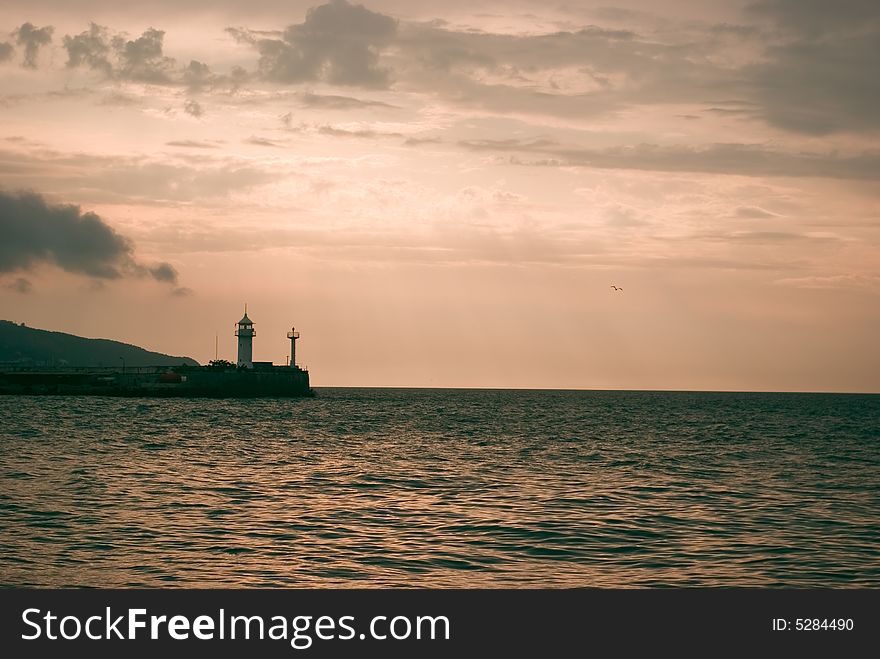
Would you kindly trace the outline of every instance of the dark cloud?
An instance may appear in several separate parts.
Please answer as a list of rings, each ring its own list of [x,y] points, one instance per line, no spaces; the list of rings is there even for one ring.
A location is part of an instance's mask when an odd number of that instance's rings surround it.
[[[769,19],[782,31],[798,33],[813,38],[835,33],[870,30],[875,29],[880,21],[880,4],[875,0],[836,0],[832,2],[825,0],[761,0],[747,6],[747,12],[760,19]]]
[[[396,20],[388,16],[368,10],[364,6],[351,4],[345,0],[331,0],[331,2],[309,9],[303,23],[289,26],[279,38],[268,38],[247,30],[229,29],[230,34],[239,40],[253,45],[260,54],[258,69],[262,78],[278,83],[294,83],[310,81],[323,81],[333,84],[379,88],[386,87],[389,81],[389,71],[379,66],[379,54],[394,38],[397,28]]]
[[[760,35],[760,30],[757,26],[723,23],[709,26],[708,32],[713,35],[717,35],[721,36],[730,35],[743,38],[750,37],[755,37]]]
[[[199,92],[213,84],[214,76],[207,64],[195,60],[191,60],[190,64],[184,69],[182,77],[183,82],[187,87],[190,92],[195,93]]]
[[[789,131],[814,134],[880,129],[880,75],[879,3],[874,0],[845,0],[840,6],[820,0],[766,0],[752,5],[745,14],[760,25],[709,25],[690,28],[698,38],[684,40],[672,34],[644,36],[632,31],[594,27],[544,34],[501,34],[453,29],[441,22],[394,24],[392,19],[340,1],[314,8],[302,24],[289,27],[279,38],[242,30],[230,31],[240,40],[252,44],[261,54],[259,69],[263,78],[283,82],[319,81],[380,86],[388,83],[389,72],[383,70],[378,78],[363,73],[377,70],[379,52],[387,48],[386,64],[392,65],[399,85],[430,91],[442,98],[499,113],[523,113],[568,117],[597,116],[632,106],[665,103],[703,103],[707,97],[734,94],[742,101],[739,106],[712,105],[707,113],[738,116],[746,120],[762,120]],[[716,43],[720,34],[760,45],[763,38],[764,58],[758,64],[731,67]],[[300,105],[336,109],[356,109],[363,106],[343,98],[301,95]],[[577,90],[554,87],[553,73],[562,69],[576,71],[581,81],[591,83]],[[347,21],[359,11],[374,16],[376,20],[353,38]],[[365,69],[351,69],[348,54],[360,49]],[[334,75],[335,68],[348,73]]]
[[[236,91],[249,80],[251,79],[252,75],[243,68],[239,66],[233,66],[230,73],[224,76],[215,76],[214,81],[215,87],[222,84],[226,85],[230,91]]]
[[[0,42],[0,62],[2,62],[11,59],[14,54],[14,48],[11,43],[7,42]]]
[[[696,40],[675,34],[641,35],[632,31],[592,26],[543,34],[508,34],[456,29],[441,21],[396,23],[393,18],[338,0],[312,9],[303,23],[291,26],[278,36],[235,27],[227,30],[238,41],[251,45],[260,53],[258,76],[270,81],[289,83],[316,81],[372,87],[387,87],[392,76],[397,87],[429,93],[457,104],[507,114],[531,114],[572,118],[596,116],[638,105],[662,103],[702,103],[707,98],[730,94],[743,97],[754,89],[737,68],[728,64],[716,46],[719,31],[752,38],[757,32],[749,26],[703,26]],[[357,98],[305,93],[296,98],[301,106],[343,110],[368,108]]]
[[[762,115],[769,123],[789,131],[817,135],[849,131],[875,131],[880,129],[880,75],[880,3],[875,0],[842,0],[834,3],[821,0],[764,0],[748,8],[752,15],[772,21],[781,37],[776,37],[766,46],[765,61],[745,69],[755,87],[756,100],[760,103]]]
[[[592,72],[640,72],[636,65],[642,65],[641,73],[646,74],[658,70],[674,61],[682,65],[687,65],[688,49],[676,48],[642,38],[632,31],[612,30],[591,26],[576,30],[533,35],[503,34],[449,29],[432,22],[406,25],[397,41],[409,57],[413,57],[431,69],[442,70],[477,67],[496,70],[506,65],[527,72],[566,66],[579,66],[587,77]]]
[[[252,74],[237,66],[229,73],[215,73],[208,63],[192,59],[185,67],[163,54],[164,31],[151,28],[133,40],[93,23],[82,33],[64,38],[69,67],[88,67],[114,79],[183,86],[190,95],[239,87],[252,79],[289,84],[314,82],[382,89],[394,82],[398,88],[431,94],[447,102],[508,115],[527,114],[579,119],[600,116],[637,106],[690,103],[704,105],[706,113],[764,122],[790,132],[819,135],[841,132],[868,132],[880,129],[880,75],[880,3],[875,0],[761,0],[751,3],[742,14],[751,24],[666,23],[666,28],[647,33],[590,26],[538,34],[504,34],[454,28],[441,21],[405,22],[345,0],[332,0],[308,10],[303,21],[281,30],[226,29],[236,39],[251,46],[260,57]],[[391,107],[387,103],[341,95],[287,92],[300,107],[344,111]],[[25,49],[25,65],[35,66],[38,48],[51,40],[51,30],[26,23],[15,34]],[[742,100],[738,107],[706,102],[724,93]],[[743,66],[738,43],[751,54],[757,46],[762,56]],[[700,115],[694,109],[678,117],[693,119]],[[0,61],[12,45],[0,43]]]
[[[82,274],[101,279],[116,279],[126,276],[150,275],[158,281],[176,285],[177,273],[170,264],[162,263],[151,266],[142,265],[135,260],[131,243],[93,212],[82,212],[78,206],[51,204],[38,194],[30,192],[10,193],[0,191],[0,227],[3,237],[0,247],[0,272],[13,272],[27,270],[42,263],[52,263],[71,273]]]
[[[174,267],[167,263],[162,263],[149,268],[150,275],[156,280],[161,282],[176,283],[178,279],[178,273]]]
[[[47,26],[40,28],[36,28],[33,24],[26,22],[13,32],[17,44],[24,47],[24,55],[23,66],[30,68],[37,68],[37,59],[40,47],[51,43],[52,37],[54,30],[53,26]]]
[[[456,30],[433,23],[402,23],[394,45],[395,76],[400,85],[428,92],[460,105],[476,107],[502,114],[528,114],[581,119],[617,111],[632,106],[662,103],[696,103],[721,94],[743,95],[747,90],[738,71],[706,55],[712,48],[704,43],[679,42],[640,35],[631,31],[607,29],[591,26],[580,29],[543,34],[506,34]]]
[[[84,66],[102,72],[107,76],[127,80],[158,84],[172,84],[175,74],[175,59],[163,55],[164,31],[151,28],[147,29],[140,37],[131,40],[120,34],[112,35],[108,28],[92,23],[88,30],[74,36],[66,35],[62,41],[68,55],[67,66],[71,68]]]
[[[706,56],[706,46],[690,43],[669,43],[633,32],[591,26],[580,29],[543,34],[504,34],[448,29],[433,23],[403,25],[396,43],[402,54],[399,66],[411,72],[406,82],[452,83],[452,92],[465,81],[471,86],[458,92],[464,96],[471,94],[497,95],[502,87],[521,92],[539,92],[561,104],[568,100],[587,95],[592,98],[605,97],[600,105],[628,103],[698,100],[701,93],[730,92],[739,83],[730,71],[711,62]],[[583,91],[564,91],[552,79],[551,74],[564,68],[576,76],[579,83],[586,83]],[[491,75],[492,82],[484,81],[487,74]]]
[[[693,172],[750,176],[814,177],[860,180],[880,180],[880,151],[867,151],[856,155],[844,156],[818,153],[774,151],[760,145],[729,143],[719,143],[702,146],[638,144],[630,146],[595,149],[560,144],[551,140],[539,139],[528,141],[510,139],[506,140],[471,140],[460,142],[463,147],[476,150],[528,154],[541,154],[545,158],[528,160],[515,155],[509,158],[510,163],[537,166],[578,166],[599,168],[675,172]]]
[[[221,88],[235,91],[250,79],[251,75],[244,69],[238,66],[233,66],[229,74],[215,74],[208,65],[196,60],[191,60],[188,66],[184,68],[175,81],[185,86],[188,92],[195,94],[207,91],[213,91]]]
[[[144,31],[140,37],[130,40],[124,34],[114,33],[106,27],[91,23],[89,29],[77,35],[66,35],[62,41],[68,55],[67,68],[86,67],[102,73],[109,78],[144,82],[153,84],[184,85],[191,94],[223,87],[236,90],[250,77],[242,67],[234,66],[229,74],[215,74],[207,64],[193,59],[187,66],[181,69],[177,66],[175,59],[164,55],[163,48],[165,31],[152,28]]]
[[[204,115],[204,111],[201,105],[198,101],[192,99],[188,99],[184,104],[184,111],[194,117],[199,118]]]
[[[768,61],[752,68],[751,72],[762,114],[769,123],[789,131],[817,135],[848,131],[874,131],[880,129],[880,75],[880,33],[819,41],[802,40],[768,49]]]
[[[65,35],[63,39],[63,44],[68,54],[67,68],[72,68],[82,66],[87,66],[92,69],[101,71],[109,77],[113,71],[113,66],[108,57],[111,51],[107,28],[101,26],[91,22],[89,29],[75,36]]]
[[[120,71],[123,77],[130,80],[152,83],[170,83],[174,60],[163,55],[163,43],[165,31],[149,28],[139,38],[132,40],[126,40],[122,37],[114,37],[113,45],[118,54]]]
[[[22,277],[19,277],[5,285],[6,288],[20,294],[28,294],[32,292],[33,286],[30,280]]]

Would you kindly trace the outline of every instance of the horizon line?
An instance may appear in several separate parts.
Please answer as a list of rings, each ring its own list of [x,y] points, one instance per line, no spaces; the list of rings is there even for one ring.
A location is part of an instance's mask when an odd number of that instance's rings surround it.
[[[850,395],[880,395],[880,391],[824,390],[797,390],[721,389],[660,389],[624,388],[533,387],[462,386],[395,385],[321,385],[311,385],[311,389],[411,389],[434,390],[515,391],[548,391],[571,392],[622,392],[645,393],[728,393],[783,394],[819,394]]]

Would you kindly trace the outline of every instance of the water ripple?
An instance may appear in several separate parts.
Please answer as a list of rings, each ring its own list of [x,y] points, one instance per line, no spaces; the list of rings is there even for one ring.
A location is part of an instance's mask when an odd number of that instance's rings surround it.
[[[0,397],[0,584],[17,586],[216,587],[316,586],[321,587],[725,586],[880,587],[880,396],[784,394],[325,389],[314,400],[189,400]]]

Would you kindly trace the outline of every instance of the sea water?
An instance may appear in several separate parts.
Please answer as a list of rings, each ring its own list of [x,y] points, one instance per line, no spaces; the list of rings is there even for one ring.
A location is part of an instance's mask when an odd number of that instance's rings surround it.
[[[376,389],[320,389],[314,399],[211,400],[0,396],[0,583],[7,586],[212,587],[656,587],[667,586],[880,587],[880,395],[578,391]]]

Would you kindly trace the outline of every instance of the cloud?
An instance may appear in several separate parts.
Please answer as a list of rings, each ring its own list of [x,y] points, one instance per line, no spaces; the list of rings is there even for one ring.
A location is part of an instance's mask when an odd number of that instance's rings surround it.
[[[880,129],[880,114],[876,111],[880,103],[880,78],[875,74],[880,68],[880,35],[876,34],[822,42],[800,41],[769,49],[770,61],[752,68],[753,80],[763,116],[769,123],[792,132],[819,135],[848,131],[875,131]]]
[[[360,109],[372,107],[389,108],[396,108],[397,106],[382,102],[370,100],[365,100],[346,96],[334,95],[321,95],[308,92],[296,94],[297,100],[302,107],[313,108],[339,110]]]
[[[404,142],[405,145],[410,146],[416,146],[424,144],[442,144],[443,140],[439,138],[435,137],[408,137]]]
[[[73,68],[83,66],[87,66],[92,69],[101,71],[109,77],[113,71],[113,66],[108,57],[111,51],[107,28],[101,26],[91,22],[89,29],[75,36],[65,35],[63,39],[63,44],[68,54],[67,68]]]
[[[163,56],[163,43],[165,31],[149,28],[138,39],[128,40],[118,36],[113,39],[113,44],[118,53],[121,73],[126,79],[152,83],[166,83],[170,81],[171,70],[174,65],[174,59]]]
[[[235,192],[263,185],[282,178],[284,173],[234,161],[195,167],[187,167],[148,161],[142,162],[121,160],[113,167],[112,158],[105,163],[106,169],[100,181],[94,182],[93,187],[86,190],[89,198],[103,198],[109,201],[129,200],[143,203],[162,204],[172,201],[192,201],[198,199],[219,198],[226,197]]]
[[[94,90],[83,87],[81,88],[70,88],[66,87],[62,89],[39,92],[0,95],[0,106],[10,106],[21,103],[28,102],[34,102],[39,103],[55,101],[59,99],[80,98],[86,97],[95,94]]]
[[[6,288],[20,294],[28,294],[32,292],[33,286],[30,280],[22,277],[18,277],[11,282],[5,285]]]
[[[0,62],[2,62],[11,59],[14,54],[14,48],[11,43],[7,42],[0,42]]]
[[[397,132],[389,132],[377,131],[370,129],[358,129],[352,130],[334,127],[329,125],[325,125],[318,128],[320,134],[337,137],[377,138],[390,137],[402,137],[402,134]]]
[[[184,68],[163,54],[164,31],[151,28],[135,39],[115,35],[93,22],[85,32],[64,38],[69,67],[89,67],[115,79],[184,86],[190,94],[237,88],[254,79],[285,84],[315,82],[379,89],[394,87],[430,94],[453,104],[509,115],[543,115],[578,121],[623,111],[629,108],[662,104],[705,104],[708,98],[736,97],[744,103],[734,108],[713,104],[703,111],[709,115],[740,117],[744,121],[763,121],[787,131],[817,135],[846,131],[880,130],[880,78],[872,73],[880,68],[880,41],[877,34],[880,5],[872,0],[844,0],[842,9],[821,0],[766,0],[752,4],[744,14],[759,25],[739,25],[667,22],[665,29],[643,34],[630,30],[589,26],[547,33],[494,33],[450,26],[440,21],[402,21],[345,0],[333,0],[308,10],[303,21],[278,31],[227,27],[227,33],[259,54],[255,73],[235,66],[229,74],[216,74],[208,63],[192,59]],[[305,92],[294,95],[300,107],[342,111],[395,106],[343,95]],[[677,116],[696,119],[695,108]]]
[[[253,73],[234,66],[230,72],[215,73],[210,61],[176,60],[163,54],[165,31],[152,27],[133,39],[93,23],[81,33],[64,37],[68,68],[87,67],[113,79],[182,86],[191,96],[262,81],[286,84],[315,83],[383,89],[394,83],[395,89],[429,95],[438,101],[500,114],[557,117],[576,123],[641,107],[680,104],[676,117],[695,125],[695,118],[734,117],[743,125],[762,122],[789,132],[813,135],[880,131],[880,77],[873,74],[880,69],[880,4],[874,0],[759,0],[742,13],[749,26],[668,19],[646,23],[633,13],[575,12],[579,19],[616,16],[613,27],[625,19],[642,32],[561,21],[566,28],[544,33],[546,22],[530,31],[500,33],[453,26],[442,21],[419,22],[392,17],[346,0],[333,0],[309,9],[303,21],[281,30],[227,29],[229,35],[252,48],[259,58]],[[330,93],[286,93],[302,108],[345,111],[392,107],[389,103]],[[51,29],[24,24],[17,33],[20,42],[51,39]],[[739,106],[727,107],[708,100],[729,97],[743,101]],[[26,62],[37,63],[34,51]]]
[[[182,79],[190,92],[196,93],[213,84],[214,77],[208,65],[196,60],[191,60],[190,64],[184,69]]]
[[[880,130],[880,78],[876,73],[880,68],[880,4],[874,0],[847,0],[831,3],[820,0],[765,0],[749,7],[753,15],[770,18],[784,38],[774,40],[767,45],[764,62],[747,67],[745,71],[754,87],[754,94],[762,109],[763,117],[771,124],[788,131],[813,135]]]
[[[120,34],[111,35],[110,29],[91,22],[88,30],[74,36],[66,35],[62,41],[68,55],[67,67],[72,68],[85,66],[93,70],[99,71],[109,77],[126,80],[158,84],[169,84],[174,82],[175,70],[175,59],[163,55],[164,31],[151,28],[144,31],[140,37],[131,40]]]
[[[158,281],[172,283],[176,283],[178,278],[178,273],[174,267],[167,263],[161,263],[148,269],[152,277]]]
[[[184,111],[194,117],[199,118],[204,115],[204,111],[201,105],[198,101],[192,99],[188,99],[184,104]]]
[[[746,231],[742,232],[735,232],[724,234],[700,236],[709,240],[719,240],[723,242],[734,241],[762,244],[767,244],[796,241],[817,241],[826,242],[838,240],[831,236],[816,236],[800,233],[781,231]]]
[[[23,66],[36,69],[37,65],[37,59],[40,47],[51,43],[52,37],[54,30],[53,26],[47,26],[40,28],[36,28],[33,24],[26,22],[13,32],[17,44],[24,47],[24,55]]]
[[[758,207],[750,206],[741,206],[736,208],[735,213],[736,217],[751,219],[764,219],[777,217],[777,215]]]
[[[276,141],[265,138],[254,136],[252,136],[244,141],[244,143],[259,146],[275,147],[279,147],[283,145]]]
[[[759,18],[769,18],[782,30],[812,37],[856,30],[875,29],[880,21],[880,7],[875,0],[838,0],[831,2],[824,0],[761,0],[747,6],[747,12]]]
[[[137,39],[128,39],[124,33],[114,33],[107,27],[90,22],[89,29],[76,35],[66,35],[62,41],[68,57],[66,67],[71,68],[85,67],[100,72],[110,79],[168,85],[184,85],[189,92],[194,94],[223,87],[236,90],[250,77],[242,67],[233,66],[229,74],[215,74],[208,64],[192,59],[186,67],[179,69],[175,59],[164,55],[164,31],[153,28],[146,29]]]
[[[582,29],[539,34],[504,34],[476,31],[457,31],[432,22],[406,25],[398,41],[401,47],[427,67],[437,70],[450,70],[456,68],[498,68],[507,64],[522,72],[578,65],[586,78],[592,72],[636,72],[636,65],[648,67],[643,73],[647,74],[675,61],[687,65],[687,49],[677,49],[655,41],[644,40],[632,31],[605,29],[591,25]]]
[[[850,156],[809,152],[795,152],[775,151],[756,144],[719,143],[702,146],[642,144],[598,149],[564,145],[546,139],[524,140],[509,139],[505,140],[465,140],[458,144],[474,150],[539,154],[550,157],[534,160],[524,160],[514,155],[508,160],[514,164],[538,166],[579,166],[606,169],[625,169],[676,172],[694,172],[751,176],[813,177],[860,180],[875,180],[880,177],[880,151],[866,151]]]
[[[371,128],[345,127],[335,126],[328,124],[312,124],[301,122],[296,125],[292,124],[293,115],[289,112],[279,118],[287,131],[295,133],[302,133],[317,134],[336,137],[376,139],[390,137],[404,137],[401,132],[375,130]],[[252,138],[246,142],[271,146],[275,146],[279,144],[269,144],[265,138]],[[348,126],[358,126],[358,123],[348,124]]]
[[[86,200],[90,203],[108,202],[163,204],[169,202],[190,202],[198,199],[221,198],[237,192],[275,181],[287,175],[277,167],[261,168],[247,160],[199,157],[195,159],[179,158],[186,164],[178,164],[165,158],[159,160],[138,156],[104,155],[57,151],[36,146],[24,152],[19,149],[0,150],[0,175],[4,176],[9,184],[24,188],[40,186],[51,180],[54,194],[63,194],[67,199]]]
[[[745,90],[739,74],[720,57],[706,57],[714,46],[657,35],[642,36],[631,31],[588,26],[580,29],[540,34],[505,34],[456,30],[432,22],[403,24],[395,44],[399,56],[395,60],[399,83],[431,92],[460,104],[511,114],[522,113],[575,118],[595,116],[642,104],[699,102],[721,94],[742,94]]]
[[[792,278],[777,279],[774,284],[799,288],[832,290],[841,289],[848,289],[880,293],[880,276],[871,274],[838,274],[840,275],[812,276]]]
[[[99,102],[100,105],[109,106],[125,107],[130,106],[136,106],[141,103],[141,99],[119,92],[111,92],[102,98]]]
[[[151,276],[158,281],[174,285],[177,281],[177,272],[170,264],[164,263],[148,266],[140,263],[133,257],[133,248],[129,240],[119,234],[94,212],[82,212],[78,206],[50,204],[41,195],[31,192],[0,192],[0,225],[4,239],[0,245],[0,272],[16,272],[30,269],[42,263],[52,263],[66,271],[101,279],[117,279],[127,276]]]
[[[239,66],[233,66],[229,74],[215,74],[208,65],[197,60],[191,60],[188,66],[179,73],[172,82],[182,84],[186,87],[188,92],[195,94],[220,88],[225,88],[232,91],[236,91],[251,78],[251,74]]]
[[[167,146],[171,146],[187,148],[214,149],[219,148],[219,145],[215,143],[195,140],[173,140],[165,143]]]
[[[311,81],[323,81],[333,84],[379,88],[387,87],[389,80],[388,70],[379,66],[379,53],[390,44],[396,34],[397,21],[389,16],[368,10],[364,6],[351,4],[345,0],[330,0],[332,2],[308,9],[304,23],[288,26],[279,38],[267,38],[247,30],[229,29],[229,33],[240,41],[253,45],[260,54],[258,69],[260,76],[267,80],[280,83],[295,83]]]

